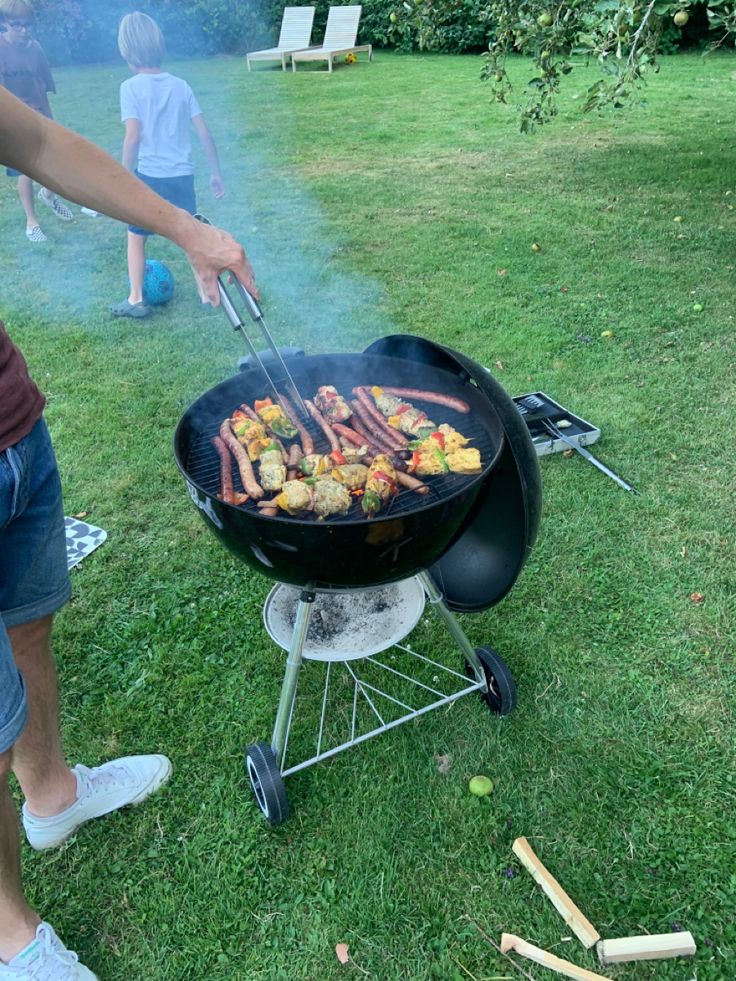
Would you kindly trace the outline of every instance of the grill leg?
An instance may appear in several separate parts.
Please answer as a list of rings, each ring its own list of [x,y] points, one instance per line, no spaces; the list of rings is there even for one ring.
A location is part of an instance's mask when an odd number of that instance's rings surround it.
[[[299,674],[303,658],[302,653],[313,609],[315,594],[305,590],[301,594],[297,610],[294,632],[286,664],[286,668],[272,737],[271,746],[278,761],[283,766],[283,756],[286,744],[296,692]]]
[[[487,691],[487,681],[479,658],[452,611],[444,603],[442,595],[427,571],[419,572],[418,577],[422,583],[430,602],[444,621],[451,635],[458,645],[467,662],[472,666],[477,682],[483,685],[483,691]]]

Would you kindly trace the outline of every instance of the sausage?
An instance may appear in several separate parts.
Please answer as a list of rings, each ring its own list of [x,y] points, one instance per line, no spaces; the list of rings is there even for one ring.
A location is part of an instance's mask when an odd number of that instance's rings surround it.
[[[396,444],[384,431],[374,424],[372,418],[366,413],[363,405],[357,399],[350,404],[353,409],[353,424],[356,431],[367,433],[371,446],[377,448],[379,452],[392,455],[398,452],[399,448]],[[356,420],[360,420],[360,428],[356,425]]]
[[[333,423],[332,426],[333,431],[339,436],[341,436],[351,443],[356,446],[364,446],[365,440],[357,433],[352,428],[339,423]]]
[[[290,420],[297,429],[303,448],[303,455],[310,455],[314,453],[314,444],[311,436],[301,422],[292,404],[285,395],[280,394],[280,400],[285,411]]]
[[[357,447],[361,447],[367,444],[369,450],[376,454],[377,448],[370,439],[363,436],[353,428],[344,425],[339,423],[332,424],[333,431],[345,440]]]
[[[332,451],[341,451],[341,446],[338,437],[313,403],[309,400],[305,400],[305,405],[310,414],[315,421],[319,425],[328,441]]]
[[[381,428],[383,432],[393,440],[394,445],[398,448],[403,448],[408,446],[409,441],[405,435],[389,425],[386,419],[376,406],[368,390],[362,387],[352,389],[355,395],[356,395],[361,405],[374,422],[376,426]]]
[[[378,426],[374,424],[372,419],[364,409],[363,404],[356,399],[350,402],[353,413],[352,423],[355,431],[364,436],[371,446],[389,455],[394,453],[399,449]]]
[[[219,457],[220,471],[220,499],[227,504],[234,504],[234,493],[230,453],[224,441],[218,436],[212,438],[212,443]]]
[[[403,486],[414,491],[419,494],[428,494],[429,488],[421,480],[397,469],[396,474],[397,482]]]
[[[392,387],[380,386],[384,393],[408,400],[415,399],[421,401],[437,404],[461,413],[467,413],[471,410],[468,403],[461,399],[441,393],[410,388]]]
[[[296,478],[296,471],[300,460],[305,454],[299,444],[295,443],[290,448],[287,461],[287,481],[292,480]]]
[[[241,409],[251,420],[262,424],[262,420],[260,418],[255,412],[247,403],[243,403],[240,407]]]
[[[219,434],[221,439],[231,451],[237,463],[245,492],[252,498],[259,499],[263,497],[263,491],[257,481],[250,461],[247,452],[241,445],[231,429],[229,419],[225,419],[222,423]]]

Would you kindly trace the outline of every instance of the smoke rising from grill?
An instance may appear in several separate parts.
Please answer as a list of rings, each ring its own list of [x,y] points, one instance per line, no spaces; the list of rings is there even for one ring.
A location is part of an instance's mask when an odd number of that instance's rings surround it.
[[[185,78],[193,86],[219,151],[227,192],[222,202],[215,202],[208,188],[208,166],[192,132],[198,206],[212,221],[233,233],[245,246],[254,267],[262,297],[262,308],[278,344],[303,346],[308,352],[362,349],[375,338],[394,331],[382,308],[384,297],[381,285],[348,267],[338,234],[288,158],[289,130],[303,124],[302,107],[289,108],[301,79],[268,67],[248,76],[244,59],[219,57],[180,63],[173,55],[162,67]],[[96,219],[81,215],[75,205],[75,224],[62,227],[43,206],[38,217],[50,243],[34,248],[22,236],[22,213],[12,184],[7,181],[2,198],[4,208],[17,212],[18,236],[4,242],[4,308],[7,315],[72,324],[85,331],[104,332],[113,328],[107,307],[127,295],[125,227],[104,217]],[[130,73],[119,57],[103,65],[54,66],[58,95],[50,97],[56,119],[97,143],[120,159],[123,130],[119,116],[119,85]],[[202,320],[202,350],[210,330],[227,329],[222,313],[199,309],[195,288],[184,255],[169,242],[153,238],[146,255],[166,261],[177,279],[174,302],[155,314],[156,329],[176,329],[177,320]],[[172,54],[188,31],[192,50],[201,49],[205,36],[194,37],[191,18],[182,14],[176,23],[176,5],[166,4],[160,20]],[[116,36],[119,17],[131,7],[100,1],[82,4],[94,24],[109,24],[110,37]],[[237,357],[244,353],[242,342],[233,337],[232,356],[223,370],[232,370]],[[39,35],[45,48],[54,50],[48,24]],[[272,39],[262,30],[253,34],[253,43],[271,43]],[[137,6],[157,17],[156,4],[144,2]],[[247,4],[251,20],[255,23],[254,4]],[[59,57],[64,57],[62,41],[57,37]],[[68,35],[67,25],[61,26],[60,35]]]

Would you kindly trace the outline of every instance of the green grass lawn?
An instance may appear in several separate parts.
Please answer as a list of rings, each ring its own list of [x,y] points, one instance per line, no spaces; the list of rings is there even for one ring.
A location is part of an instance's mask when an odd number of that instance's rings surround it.
[[[221,152],[229,194],[219,203],[209,198],[203,159],[197,155],[200,208],[243,240],[255,266],[269,323],[280,343],[301,343],[308,351],[359,350],[388,332],[410,332],[456,346],[491,367],[512,395],[541,388],[603,428],[598,454],[642,490],[629,496],[578,457],[542,460],[545,509],[540,539],[515,588],[497,608],[462,621],[472,641],[496,646],[514,670],[520,695],[517,713],[499,721],[473,697],[288,779],[293,818],[270,831],[251,802],[240,755],[245,743],[270,736],[285,658],[264,633],[260,611],[271,584],[228,555],[203,526],[174,465],[170,443],[177,418],[198,394],[231,374],[242,348],[219,312],[201,310],[182,255],[160,239],[148,251],[171,265],[179,283],[173,303],[144,324],[109,320],[106,306],[126,294],[124,228],[104,218],[51,226],[47,247],[27,244],[12,182],[0,185],[4,319],[48,397],[47,416],[59,455],[68,514],[83,512],[109,532],[109,541],[74,572],[74,601],[58,620],[56,643],[63,693],[63,728],[70,758],[90,763],[121,753],[155,750],[169,753],[176,769],[169,787],[138,811],[119,814],[84,830],[57,855],[23,854],[30,898],[102,979],[124,979],[483,979],[521,977],[480,935],[511,931],[593,970],[595,965],[510,853],[513,838],[524,834],[605,937],[690,928],[700,946],[695,960],[608,968],[610,978],[725,981],[736,976],[734,782],[734,306],[736,207],[733,56],[666,58],[642,105],[622,114],[582,117],[578,98],[594,75],[582,68],[568,78],[558,120],[533,138],[520,136],[515,112],[489,106],[474,57],[399,57],[378,52],[376,59],[326,75],[245,69],[244,61],[224,59],[172,65],[196,90]],[[106,66],[58,71],[57,118],[118,153],[117,91],[125,69]],[[417,640],[434,657],[449,652],[448,638],[428,620]],[[479,802],[466,789],[476,772],[493,777],[495,794]],[[353,964],[340,967],[333,947],[349,943]],[[522,90],[530,67],[518,61],[511,72]],[[449,773],[438,772],[435,755],[450,755]]]

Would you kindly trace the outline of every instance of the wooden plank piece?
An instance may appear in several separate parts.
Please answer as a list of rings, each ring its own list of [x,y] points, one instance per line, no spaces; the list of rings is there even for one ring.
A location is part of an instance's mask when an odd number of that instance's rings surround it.
[[[597,948],[599,959],[602,964],[611,964],[631,961],[672,958],[680,956],[690,956],[696,953],[696,946],[693,935],[688,931],[656,935],[649,935],[603,940],[598,943]]]
[[[502,933],[501,948],[502,954],[512,951],[525,958],[533,961],[557,973],[578,981],[608,981],[605,977],[578,966],[528,942],[513,934]]]
[[[570,928],[575,934],[586,949],[591,947],[601,939],[599,933],[560,885],[549,872],[533,851],[526,838],[520,837],[513,842],[512,850],[542,889]]]

